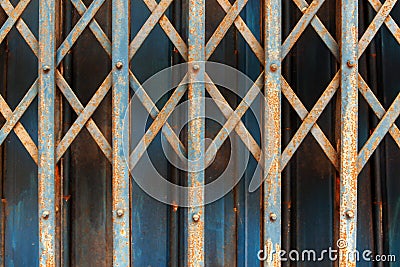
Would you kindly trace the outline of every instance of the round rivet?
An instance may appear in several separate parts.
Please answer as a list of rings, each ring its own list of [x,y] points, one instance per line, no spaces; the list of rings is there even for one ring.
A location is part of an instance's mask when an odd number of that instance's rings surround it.
[[[198,64],[194,64],[193,66],[193,70],[197,71],[198,69],[199,71],[200,67]]]
[[[50,214],[50,212],[46,210],[47,211],[43,211],[42,216],[43,219],[48,219]]]
[[[274,213],[270,213],[270,220],[272,221],[276,221],[277,219],[277,215]]]
[[[45,64],[42,68],[44,72],[48,72],[50,70],[50,66],[46,65]]]
[[[307,7],[304,7],[300,10],[304,13],[307,9]]]
[[[194,222],[198,222],[200,219],[200,215],[196,214],[193,214],[192,218]]]
[[[354,218],[355,215],[353,211],[349,210],[346,212],[346,214],[347,218],[352,219],[350,218]]]
[[[115,66],[116,66],[117,69],[121,69],[123,67],[123,63],[119,61],[118,61]]]
[[[350,68],[354,67],[355,65],[354,61],[352,60],[348,60],[347,62],[347,66]]]
[[[273,72],[277,71],[278,67],[277,64],[274,63],[270,65],[270,70]]]
[[[116,212],[116,214],[118,217],[122,217],[124,215],[124,211],[122,209],[118,209]]]

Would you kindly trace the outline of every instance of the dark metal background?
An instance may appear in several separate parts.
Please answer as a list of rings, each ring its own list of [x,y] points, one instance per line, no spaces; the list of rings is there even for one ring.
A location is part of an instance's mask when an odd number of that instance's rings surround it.
[[[111,266],[113,261],[112,210],[112,166],[84,127],[55,168],[57,200],[63,204],[57,206],[60,216],[56,223],[57,253],[56,261],[63,266]],[[335,245],[339,232],[339,174],[310,133],[309,133],[282,173],[282,248],[287,249],[315,249],[319,251]],[[38,168],[13,130],[2,143],[0,156],[2,205],[1,214],[1,244],[0,263],[6,266],[39,266]],[[245,176],[232,192],[216,202],[205,207],[204,240],[204,260],[206,266],[260,266],[257,255],[263,241],[263,190],[249,193],[247,189],[257,163],[252,157]],[[400,261],[400,150],[390,135],[386,135],[358,177],[357,249],[370,249],[379,254],[395,254]],[[167,206],[151,198],[136,185],[132,183],[130,204],[131,234],[131,261],[134,266],[187,266],[186,223],[188,216],[184,209]],[[309,25],[282,63],[282,74],[308,110],[312,108],[338,69],[335,58]],[[387,111],[400,90],[400,45],[383,24],[359,61],[358,70]],[[112,60],[87,27],[65,58],[59,68],[84,107],[113,67]],[[0,45],[0,93],[13,111],[37,77],[39,62],[14,26]],[[131,61],[131,69],[141,83],[161,69],[184,61],[158,23]],[[236,28],[232,25],[210,59],[233,66],[256,80],[262,69],[259,61]],[[339,99],[337,93],[317,122],[335,148],[339,147],[340,119],[338,115]],[[56,3],[57,15],[57,48],[81,16],[69,0]],[[360,150],[380,121],[359,93],[358,144]],[[56,129],[53,135],[58,143],[78,116],[56,89]],[[253,34],[263,45],[263,2],[250,0],[240,14]],[[112,98],[110,90],[92,117],[110,144],[112,136]],[[301,120],[286,99],[282,96],[282,143],[284,148],[300,126]],[[187,41],[188,15],[188,2],[175,0],[165,13],[182,37]],[[317,14],[334,38],[339,30],[339,1],[326,0]],[[206,40],[208,40],[226,14],[216,0],[207,0],[205,4]],[[144,1],[130,1],[130,35],[134,37],[151,14]],[[292,1],[282,1],[282,40],[286,38],[301,16],[301,12]],[[185,175],[172,168],[163,156],[158,155],[161,148],[159,133],[148,151],[160,170],[174,179],[184,180]],[[38,144],[38,103],[36,97],[22,117],[21,122],[36,144]],[[32,0],[21,16],[37,39],[39,35],[39,1]],[[94,17],[111,41],[112,35],[112,2],[107,0]],[[361,0],[359,4],[359,39],[376,14],[367,0]],[[261,132],[252,114],[247,112],[243,121],[259,145]],[[338,263],[314,262],[283,263],[282,266],[334,266]],[[206,136],[215,136],[220,126],[206,123]],[[220,89],[234,108],[241,100]],[[394,21],[400,22],[400,8],[397,4],[390,14]],[[399,263],[384,264],[361,262],[356,266],[400,266]],[[8,17],[3,10],[0,18],[3,25]],[[225,149],[219,156],[221,161],[229,152]],[[219,170],[209,169],[206,178]],[[91,0],[84,0],[84,4],[89,7]],[[11,0],[12,5],[16,7],[17,1]],[[6,120],[1,116],[1,126]]]

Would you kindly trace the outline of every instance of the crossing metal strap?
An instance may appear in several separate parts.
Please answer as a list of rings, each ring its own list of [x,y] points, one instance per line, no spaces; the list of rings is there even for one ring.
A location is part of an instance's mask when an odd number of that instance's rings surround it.
[[[400,93],[399,93],[390,107],[386,112],[383,107],[368,85],[360,74],[358,74],[358,86],[360,92],[377,117],[381,120],[369,138],[359,152],[357,160],[357,172],[359,174],[371,156],[388,132],[400,148],[400,132],[395,123],[396,119],[399,117],[398,102],[400,97]],[[398,0],[386,0],[382,5],[379,1],[372,0],[368,1],[377,12],[376,15],[363,34],[358,43],[358,57],[359,59],[384,23],[392,34],[396,40],[400,45],[400,29],[394,20],[389,15],[397,1]]]
[[[56,235],[55,224],[56,220],[55,199],[55,123],[54,119],[55,105],[55,27],[55,0],[39,0],[39,41],[40,43],[38,57],[38,94],[39,98],[38,105],[38,111],[39,115],[38,126],[39,131],[38,140],[39,155],[38,156],[38,192],[39,214],[39,265],[45,267],[51,267],[56,265]]]
[[[36,145],[22,124],[19,120],[28,108],[36,96],[37,94],[38,79],[36,79],[14,111],[13,112],[3,97],[4,96],[0,96],[0,112],[6,120],[6,122],[0,130],[0,145],[3,144],[6,138],[12,130],[13,130],[28,152],[34,161],[38,164],[38,150]],[[7,0],[1,0],[0,5],[9,17],[0,29],[1,40],[3,41],[14,25],[35,55],[38,56],[38,44],[36,38],[32,33],[24,21],[21,16],[26,7],[29,3],[29,1],[22,1],[14,8],[12,4]]]

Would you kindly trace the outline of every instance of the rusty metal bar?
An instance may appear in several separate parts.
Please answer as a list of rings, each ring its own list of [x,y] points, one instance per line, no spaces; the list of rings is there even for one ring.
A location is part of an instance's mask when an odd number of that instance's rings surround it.
[[[39,230],[39,265],[48,267],[55,266],[56,251],[55,206],[55,123],[54,119],[55,103],[55,4],[55,0],[39,0],[39,43],[38,72],[39,79],[38,94],[39,98],[38,107],[38,111],[39,115],[38,124],[39,131],[38,136],[38,176]]]
[[[123,153],[129,151],[129,145],[127,136],[129,135],[129,127],[124,127],[124,117],[128,107],[129,97],[129,61],[128,57],[129,37],[129,0],[113,0],[112,3],[112,103],[112,215],[113,249],[113,266],[130,266],[130,211],[129,178],[129,169]]]
[[[386,112],[368,140],[364,145],[359,154],[358,159],[358,173],[361,171],[378,146],[390,129],[394,124],[400,113],[400,94],[398,94],[396,98],[392,104]]]
[[[357,152],[358,130],[358,1],[352,0],[342,0],[340,3],[340,60],[341,78],[340,131],[340,199],[339,216],[340,220],[339,225],[339,238],[345,241],[347,245],[341,249],[341,255],[339,259],[339,266],[356,266],[354,259],[349,252],[353,252],[356,248],[357,218]]]
[[[236,1],[229,10],[209,40],[206,45],[206,58],[209,58],[211,55],[215,50],[218,45],[222,40],[231,26],[234,22],[240,13],[241,11],[247,3],[248,0],[236,0]]]
[[[307,8],[307,9],[301,18],[291,32],[284,42],[282,46],[282,59],[285,58],[288,53],[304,31],[316,14],[324,2],[324,0],[314,0]]]
[[[364,80],[360,74],[358,75],[359,83],[359,90],[360,92],[363,96],[374,112],[378,119],[380,119],[385,115],[386,111],[376,97],[372,91]],[[389,132],[393,139],[395,141],[399,148],[400,148],[400,131],[396,124],[393,124],[389,130]]]
[[[150,97],[146,92],[140,83],[130,70],[129,72],[130,86],[133,90],[136,96],[153,119],[157,118],[160,112],[159,110]],[[168,122],[168,121],[164,121],[165,126],[160,129],[174,150],[177,155],[178,155],[184,151],[186,155],[186,149]],[[183,88],[187,91],[185,85]],[[131,166],[132,168],[136,163]]]
[[[285,167],[306,136],[312,129],[313,125],[315,127],[318,119],[332,98],[336,92],[339,85],[339,74],[337,73],[328,86],[317,102],[309,113],[303,118],[300,119],[304,120],[294,136],[284,150],[282,154],[281,161],[281,170]],[[337,160],[337,155],[334,150],[329,153],[332,157],[327,156],[333,160]],[[327,147],[327,144],[331,144],[327,141],[320,147]],[[335,162],[337,161],[332,161],[336,168]],[[286,91],[285,89],[281,91]]]
[[[0,43],[2,42],[16,22],[20,17],[27,6],[30,2],[30,0],[23,0],[18,3],[12,12],[10,12],[9,16],[5,23],[4,23],[0,29]]]
[[[368,45],[381,27],[384,22],[393,8],[397,1],[398,0],[386,0],[379,10],[377,14],[374,18],[370,25],[368,27],[361,38],[358,45],[358,56],[360,57],[364,52]]]
[[[109,74],[98,89],[89,102],[79,115],[73,124],[68,130],[58,145],[56,149],[56,160],[58,161],[62,157],[77,135],[82,129],[91,117],[97,108],[108,92],[110,88],[111,84],[111,75]]]
[[[400,34],[400,29],[399,27],[394,20],[389,14],[384,21],[388,29],[389,29],[393,36],[400,45],[400,37],[399,32]],[[382,6],[382,3],[378,0],[368,0],[368,1],[376,12],[380,11]]]
[[[188,125],[188,188],[189,186],[188,200],[189,206],[187,214],[187,258],[188,266],[193,267],[205,266],[204,245],[205,210],[203,205],[204,201],[204,192],[202,187],[204,184],[204,160],[205,146],[204,142],[205,134],[205,123],[204,119],[205,105],[204,99],[205,95],[205,88],[204,84],[205,72],[205,0],[189,0],[188,44],[189,79],[188,91],[189,106],[188,117],[189,120]]]
[[[263,118],[262,140],[263,154],[263,177],[264,185],[263,206],[264,210],[263,219],[263,244],[266,249],[267,259],[264,263],[264,266],[281,266],[279,256],[279,252],[281,248],[281,173],[280,168],[281,146],[281,61],[282,57],[281,52],[281,25],[282,21],[281,14],[281,0],[264,0],[264,52],[265,56],[264,73],[264,95]]]
[[[111,43],[107,36],[101,28],[100,26],[94,18],[90,23],[89,26],[90,29],[93,33],[105,51],[106,51],[107,55],[111,57]],[[87,10],[87,9],[84,3],[80,0],[71,0],[71,2],[74,6],[80,15],[83,16]]]
[[[150,33],[154,27],[158,22],[165,12],[173,0],[161,0],[159,4],[157,6],[152,12],[148,19],[147,19],[145,23],[136,35],[132,41],[129,48],[129,55],[131,60],[143,43]]]
[[[212,160],[229,135],[238,124],[241,120],[241,119],[258,95],[259,93],[260,84],[262,83],[263,73],[261,74],[254,83],[248,91],[245,96],[239,104],[236,109],[227,120],[212,142],[212,143],[209,147],[206,152],[205,164],[208,165]],[[247,137],[242,137],[243,140]]]
[[[68,52],[69,52],[73,45],[95,16],[95,15],[103,4],[105,0],[94,0],[90,5],[86,11],[79,20],[60,46],[57,51],[57,65],[61,64],[60,63]]]
[[[187,82],[187,76],[185,76],[182,81],[178,86],[162,109],[154,120],[150,127],[137,145],[132,152],[129,158],[129,165],[132,170],[139,161],[152,141],[153,141],[156,136],[166,123],[168,118],[174,110],[176,106],[185,93],[186,89],[185,83]],[[179,149],[175,142],[171,144],[176,148],[174,149]]]

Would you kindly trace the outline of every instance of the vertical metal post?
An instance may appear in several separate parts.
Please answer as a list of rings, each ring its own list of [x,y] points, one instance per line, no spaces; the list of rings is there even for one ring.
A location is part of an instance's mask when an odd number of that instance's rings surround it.
[[[358,45],[358,1],[352,0],[341,0],[341,7],[340,47],[341,87],[341,95],[340,148],[340,209],[339,237],[345,245],[340,254],[339,264],[341,267],[346,266],[356,266],[352,252],[356,249],[356,241],[357,203],[357,159],[358,109]]]
[[[265,89],[264,106],[264,110],[263,141],[264,197],[263,201],[264,205],[264,230],[263,234],[264,238],[264,253],[267,253],[267,259],[264,263],[264,266],[280,266],[279,252],[281,248],[281,178],[280,165],[281,143],[281,0],[265,0],[264,5],[264,26],[265,78],[264,91]]]
[[[188,89],[189,109],[188,120],[189,118],[188,131],[188,158],[189,162],[188,183],[189,189],[188,202],[190,206],[188,210],[188,247],[187,251],[188,255],[188,266],[193,267],[204,266],[204,237],[205,211],[203,206],[196,206],[194,205],[204,203],[204,190],[201,188],[204,184],[204,151],[205,123],[203,118],[205,109],[204,104],[205,89],[203,81],[204,81],[205,67],[204,61],[205,57],[205,0],[189,0],[189,7],[188,54],[190,81]]]
[[[125,113],[128,107],[129,99],[129,78],[128,74],[129,64],[128,54],[129,38],[129,0],[113,0],[112,3],[112,103],[112,205],[113,251],[113,266],[130,266],[130,225],[129,184],[129,170],[123,153],[129,150],[128,138],[122,138],[129,135],[129,127],[123,127]]]
[[[55,123],[54,119],[55,103],[55,5],[55,0],[39,0],[39,41],[38,74],[39,78],[38,107],[39,116],[38,121],[39,134],[38,139],[38,147],[39,151],[38,158],[38,181],[39,223],[39,265],[48,267],[55,266],[56,246],[55,215]]]

